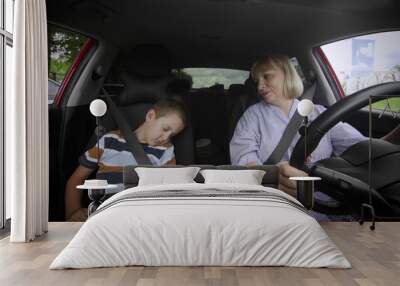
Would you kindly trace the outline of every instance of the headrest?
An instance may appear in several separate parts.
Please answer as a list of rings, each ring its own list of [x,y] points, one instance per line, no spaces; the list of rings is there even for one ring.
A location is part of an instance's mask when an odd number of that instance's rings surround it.
[[[209,87],[208,90],[209,92],[213,92],[217,94],[223,94],[224,92],[224,85],[222,84],[214,84],[214,85]]]
[[[123,70],[128,73],[133,75],[147,77],[159,77],[164,76],[169,74],[171,70],[170,61],[170,57],[167,49],[161,45],[149,44],[143,44],[135,47],[124,59],[123,66]]]
[[[188,92],[191,88],[191,84],[190,80],[186,79],[173,79],[168,86],[168,92],[174,94],[180,94]]]
[[[267,165],[253,166],[245,167],[247,166],[225,165],[218,166],[208,165],[189,165],[200,167],[202,170],[207,169],[235,170],[246,170],[251,169],[262,170],[267,171],[262,180],[262,185],[267,186],[277,186],[279,178],[279,168],[275,165]],[[133,187],[138,185],[139,178],[135,170],[135,168],[140,166],[124,166],[123,171],[123,182],[126,187]],[[147,167],[152,167],[173,168],[186,167],[181,165],[165,165],[163,166],[144,166]],[[197,183],[204,183],[204,179],[200,173],[194,178]]]
[[[120,77],[124,84],[124,88],[122,92],[116,99],[116,103],[119,105],[127,105],[137,103],[142,103],[146,102],[150,103],[154,103],[157,101],[166,97],[168,93],[168,85],[173,81],[172,75],[167,76],[163,77],[155,78],[138,77],[127,73],[122,73]]]
[[[230,96],[241,96],[248,95],[248,90],[245,85],[241,84],[231,84],[229,87],[229,92]]]
[[[251,77],[250,77],[246,79],[244,83],[245,86],[252,88],[257,88],[257,85]]]
[[[251,75],[245,82],[244,84],[247,90],[250,100],[251,103],[254,103],[260,100],[261,99],[258,94],[257,87],[257,85],[251,77]]]

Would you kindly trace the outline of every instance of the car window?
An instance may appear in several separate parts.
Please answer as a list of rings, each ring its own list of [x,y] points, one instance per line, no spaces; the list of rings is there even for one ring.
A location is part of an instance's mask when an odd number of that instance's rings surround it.
[[[48,28],[49,60],[49,64],[48,75],[49,79],[48,86],[48,103],[51,104],[56,96],[61,83],[80,51],[88,39],[89,38],[85,36],[72,31],[66,30],[54,25],[49,25]]]
[[[186,68],[173,71],[180,77],[186,78],[190,80],[192,84],[192,88],[196,89],[201,88],[206,88],[220,84],[224,85],[224,89],[228,89],[231,84],[243,84],[249,76],[249,71],[228,69],[206,68]]]
[[[400,31],[390,31],[365,35],[346,39],[321,46],[322,50],[334,71],[346,96],[358,91],[374,85],[387,82],[400,81]],[[392,108],[400,108],[400,98],[393,98],[388,101]],[[373,107],[379,109],[384,109],[386,105],[387,101],[385,100],[380,102],[375,103]]]

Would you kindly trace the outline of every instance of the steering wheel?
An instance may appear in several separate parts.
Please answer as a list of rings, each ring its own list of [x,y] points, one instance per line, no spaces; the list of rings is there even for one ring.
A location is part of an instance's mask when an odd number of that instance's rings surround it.
[[[392,82],[390,83],[385,83],[368,88],[357,92],[337,102],[326,110],[311,123],[307,130],[307,154],[304,154],[304,149],[305,139],[303,135],[297,143],[290,159],[290,165],[294,167],[308,172],[308,171],[304,163],[306,158],[315,150],[323,136],[334,126],[339,122],[343,120],[354,112],[369,104],[369,97],[372,95],[400,95],[400,82]],[[341,203],[333,205],[327,204],[326,202],[315,199],[314,206],[315,210],[325,213],[335,214],[343,214],[343,209],[345,210],[347,207]],[[381,100],[383,98],[372,97],[370,101],[375,102]],[[400,125],[395,128],[396,130]]]
[[[305,169],[304,162],[304,158],[307,158],[315,149],[324,135],[334,126],[339,122],[343,120],[353,112],[369,104],[369,95],[400,95],[400,82],[391,82],[389,83],[384,83],[361,90],[335,103],[326,110],[311,123],[307,130],[307,152],[305,155],[304,148],[305,139],[303,135],[298,141],[292,153],[290,160],[290,165],[299,169]],[[383,99],[381,98],[371,97],[372,103]]]

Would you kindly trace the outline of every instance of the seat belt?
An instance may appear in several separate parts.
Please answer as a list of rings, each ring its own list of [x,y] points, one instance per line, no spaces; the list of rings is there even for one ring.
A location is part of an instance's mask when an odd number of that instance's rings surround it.
[[[269,157],[264,163],[264,165],[273,165],[279,163],[284,155],[287,151],[302,122],[303,118],[296,110],[294,115],[293,115],[286,128],[279,142]],[[307,99],[312,100],[316,89],[316,83],[315,83],[303,94],[302,99]]]
[[[135,132],[132,131],[126,119],[122,114],[109,95],[103,86],[102,90],[105,96],[107,103],[112,116],[116,122],[124,137],[127,143],[129,149],[132,154],[139,165],[153,165],[144,150],[137,138]]]

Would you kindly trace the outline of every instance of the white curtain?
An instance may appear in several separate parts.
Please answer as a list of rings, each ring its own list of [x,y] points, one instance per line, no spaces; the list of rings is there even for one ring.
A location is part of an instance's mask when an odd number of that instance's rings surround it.
[[[14,65],[12,88],[13,92],[6,97],[6,187],[11,189],[11,233],[10,242],[28,242],[48,231],[48,108],[47,104],[48,94],[47,25],[45,0],[16,0],[15,4],[14,33],[14,45],[13,49]]]

